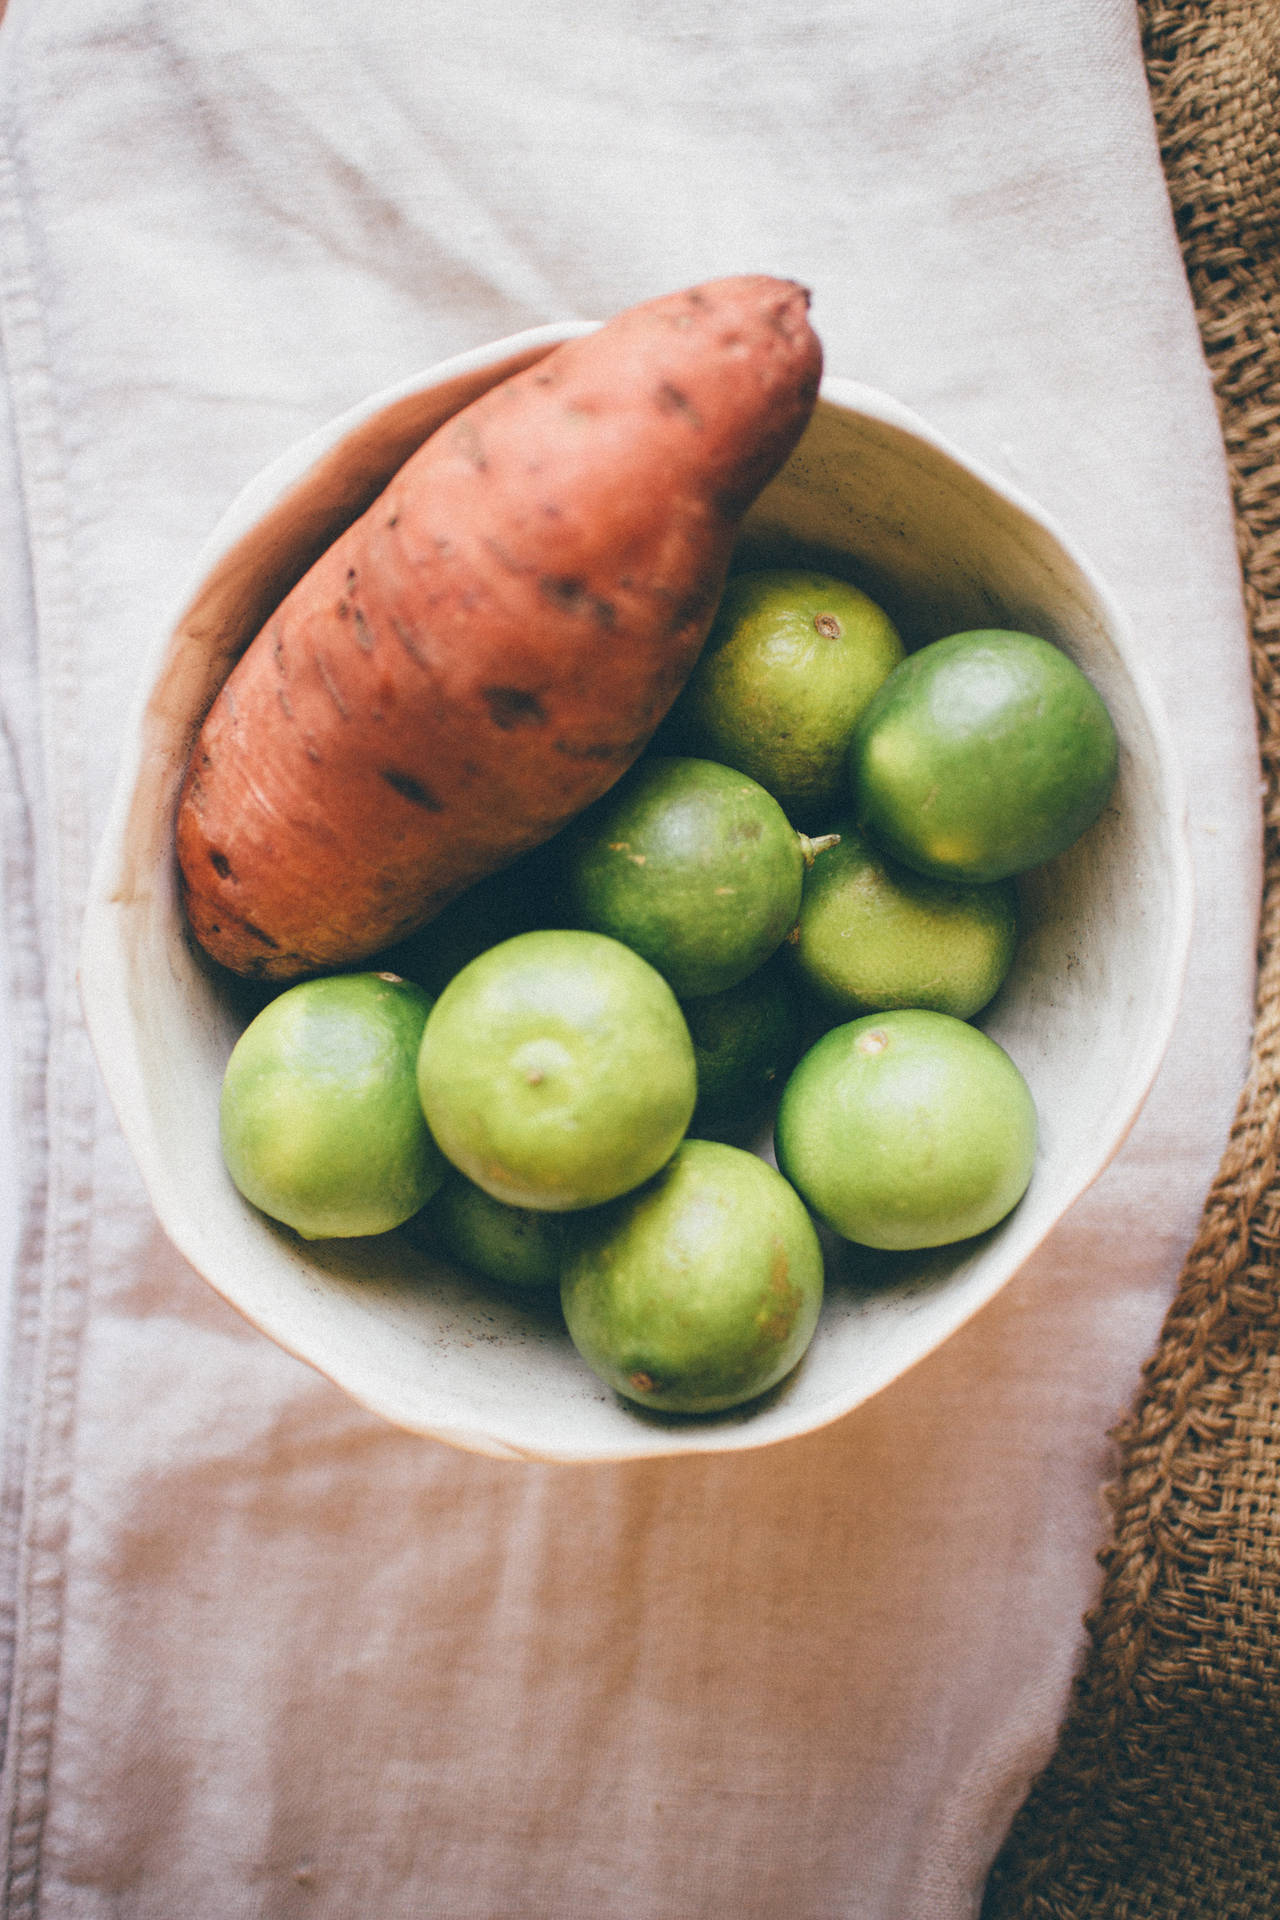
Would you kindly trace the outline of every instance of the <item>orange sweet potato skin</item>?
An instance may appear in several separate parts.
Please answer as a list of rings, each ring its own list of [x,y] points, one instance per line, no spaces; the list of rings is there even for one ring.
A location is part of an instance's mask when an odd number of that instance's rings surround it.
[[[763,276],[741,276],[645,303],[494,388],[439,429],[289,595],[234,668],[199,732],[178,803],[177,852],[191,930],[214,959],[240,974],[280,980],[359,962],[423,924],[469,884],[547,838],[612,784],[640,752],[687,677],[711,621],[741,514],[798,441],[815,401],[822,360],[802,287]]]

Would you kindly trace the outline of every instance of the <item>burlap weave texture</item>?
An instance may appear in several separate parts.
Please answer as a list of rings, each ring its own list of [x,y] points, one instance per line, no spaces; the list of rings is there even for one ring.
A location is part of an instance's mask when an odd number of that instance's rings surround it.
[[[1272,0],[1206,0],[1173,6],[1145,0],[1141,16],[1152,100],[1186,267],[1219,402],[1236,506],[1265,782],[1266,858],[1256,1024],[1250,1073],[1229,1144],[1157,1349],[1123,1431],[1100,1600],[1089,1620],[1089,1648],[1055,1754],[1020,1813],[988,1881],[983,1920],[1140,1920],[1272,1920],[1280,1910],[1280,922],[1280,7]]]

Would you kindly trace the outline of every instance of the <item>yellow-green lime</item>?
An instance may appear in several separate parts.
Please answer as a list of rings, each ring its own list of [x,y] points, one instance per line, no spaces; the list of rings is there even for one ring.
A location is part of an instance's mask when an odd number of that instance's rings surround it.
[[[967,1239],[997,1224],[1021,1198],[1033,1171],[1037,1130],[1034,1104],[1025,1080],[1008,1054],[978,1028],[951,1016],[920,1009],[872,1014],[832,1029],[803,1056],[782,1093],[774,1136],[779,1167],[821,1219],[848,1240],[883,1249],[926,1248]]]
[[[558,1284],[564,1247],[565,1215],[506,1205],[452,1170],[428,1210],[429,1221],[447,1252],[462,1265],[487,1278],[514,1288],[547,1288]]]
[[[696,1101],[696,1065],[687,1025],[670,987],[643,958],[616,940],[585,930],[544,930],[517,935],[471,960],[444,988],[425,1025],[418,1062],[418,1088],[427,1123],[444,1154],[468,1179],[508,1205],[555,1211],[594,1206],[625,1192],[653,1175],[671,1155],[686,1131]]]
[[[757,1397],[792,1371],[812,1339],[823,1297],[823,1259],[814,1225],[793,1188],[766,1162],[740,1148],[718,1142],[687,1140],[660,1174],[632,1196],[576,1223],[561,1281],[561,1301],[570,1336],[588,1366],[617,1392],[646,1407],[689,1414],[716,1412]]]
[[[909,656],[879,688],[855,730],[849,759],[858,819],[880,848],[919,872],[979,882],[995,881],[1044,863],[1069,847],[1099,816],[1110,794],[1117,769],[1117,740],[1108,709],[1090,681],[1061,649],[1034,635],[1013,631],[985,630],[950,635]]]
[[[761,1120],[771,1100],[775,1099],[800,1050],[800,1015],[794,988],[778,960],[772,960],[747,979],[722,992],[687,1001],[682,1006],[694,1045],[698,1079],[698,1100],[690,1130],[694,1135],[731,1140],[744,1139]]]
[[[847,1017],[877,1010],[913,1007],[929,1009],[968,1019],[991,1000],[1008,972],[1017,942],[1017,904],[1013,881],[978,884],[922,876],[880,855],[857,830],[840,820],[840,840],[807,874],[798,925],[788,951],[800,979],[830,1011]]]
[[[798,915],[807,854],[814,846],[791,826],[778,802],[755,781],[719,763],[688,756],[647,756],[587,813],[566,838],[565,892],[575,923],[621,940],[656,966],[682,999],[723,991],[754,972],[780,945]]]
[[[672,716],[685,729],[690,750],[748,773],[778,799],[790,815],[809,820],[843,793],[848,745],[856,723],[877,688],[903,657],[902,641],[886,613],[856,587],[823,572],[799,568],[769,568],[740,573],[729,579],[705,646]]]
[[[278,995],[251,1022],[232,1051],[221,1090],[220,1127],[223,1156],[235,1185],[256,1207],[310,1239],[378,1234],[398,1226],[425,1205],[444,1178],[445,1164],[425,1124],[416,1088],[416,1060],[431,1001],[421,989],[391,974],[366,972],[306,980]]]

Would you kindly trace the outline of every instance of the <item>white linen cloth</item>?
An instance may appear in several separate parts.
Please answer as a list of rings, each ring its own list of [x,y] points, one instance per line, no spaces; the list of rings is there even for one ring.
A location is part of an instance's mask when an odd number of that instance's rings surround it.
[[[1110,1426],[1131,1398],[1224,1142],[1247,1054],[1258,870],[1257,773],[1230,509],[1215,414],[1164,192],[1130,0],[912,0],[712,7],[708,0],[380,0],[14,0],[0,32],[0,270],[5,898],[22,1225],[14,1281],[2,1583],[11,1705],[0,1809],[9,1914],[63,1920],[425,1920],[945,1920],[972,1913],[988,1860],[1054,1735],[1096,1580]],[[177,1257],[156,1228],[88,1057],[73,980],[80,904],[137,670],[206,533],[243,481],[293,439],[367,392],[466,347],[551,319],[603,316],[652,293],[747,269],[805,280],[830,369],[886,388],[1040,499],[1093,558],[1131,613],[1167,700],[1188,776],[1200,892],[1198,932],[1179,1034],[1143,1119],[1115,1164],[996,1303],[892,1389],[823,1433],[761,1452],[618,1467],[555,1468],[474,1458],[390,1431],[239,1321]]]

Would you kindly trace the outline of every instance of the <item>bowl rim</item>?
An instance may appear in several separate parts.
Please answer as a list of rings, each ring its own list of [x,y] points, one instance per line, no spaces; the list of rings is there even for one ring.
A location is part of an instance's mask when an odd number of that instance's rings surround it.
[[[1140,1114],[1169,1046],[1181,1005],[1196,910],[1185,781],[1162,694],[1140,649],[1131,620],[1097,570],[1054,517],[1009,479],[959,447],[895,397],[860,382],[829,373],[822,380],[819,399],[903,432],[1024,518],[1054,545],[1083,581],[1143,709],[1158,775],[1169,869],[1168,937],[1161,955],[1161,976],[1150,984],[1145,1040],[1112,1104],[1115,1122],[1098,1130],[1095,1151],[1074,1176],[1072,1199],[1033,1235],[1023,1236],[988,1284],[945,1314],[910,1359],[858,1392],[807,1405],[766,1433],[753,1434],[749,1417],[714,1427],[657,1428],[636,1423],[634,1444],[574,1446],[572,1432],[556,1447],[524,1443],[490,1416],[462,1423],[454,1405],[416,1423],[383,1402],[374,1385],[354,1385],[239,1300],[207,1272],[189,1242],[184,1205],[149,1118],[135,1035],[119,1014],[130,969],[122,931],[128,904],[120,889],[125,832],[146,755],[146,726],[152,698],[176,637],[214,569],[268,513],[283,505],[335,448],[381,413],[447,382],[595,330],[597,322],[565,321],[532,328],[449,358],[367,396],[285,448],[239,490],[197,552],[172,617],[162,623],[139,675],[104,827],[95,853],[81,929],[77,976],[86,1025],[102,1077],[158,1221],[180,1255],[256,1329],[338,1386],[350,1399],[398,1428],[489,1456],[587,1464],[686,1454],[750,1450],[819,1430],[872,1399],[934,1352],[1010,1282],[1116,1156]]]

